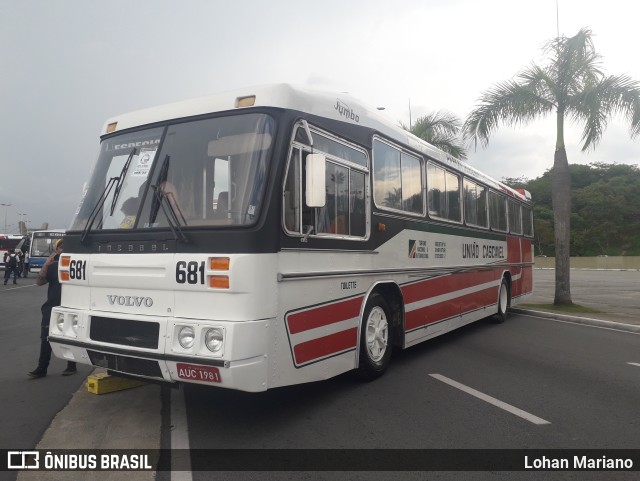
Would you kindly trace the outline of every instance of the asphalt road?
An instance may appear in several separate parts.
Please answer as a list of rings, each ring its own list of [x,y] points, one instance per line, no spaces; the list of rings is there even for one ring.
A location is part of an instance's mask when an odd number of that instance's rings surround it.
[[[190,385],[173,394],[183,396],[187,419],[185,438],[191,448],[259,449],[270,448],[331,448],[335,449],[372,448],[424,449],[437,448],[500,448],[638,449],[640,437],[640,335],[514,314],[501,326],[485,320],[405,351],[396,352],[390,370],[379,380],[363,384],[348,374],[328,381],[251,394]],[[45,295],[44,288],[33,286],[33,279],[25,279],[17,288],[0,286],[1,311],[0,342],[5,359],[0,368],[1,447],[13,449],[33,448],[55,415],[63,408],[91,370],[83,365],[79,375],[66,378],[59,375],[65,363],[54,358],[47,379],[29,380],[25,374],[34,367],[38,356],[40,307]],[[279,473],[227,472],[223,479],[345,479],[344,473]],[[632,473],[565,473],[546,479],[638,479]],[[142,394],[133,388],[119,396],[123,413]],[[348,479],[389,479],[390,473],[351,473]],[[534,473],[497,473],[503,479],[542,479]],[[177,423],[164,408],[163,424],[166,432]],[[402,479],[425,479],[424,473],[402,473]],[[451,474],[431,473],[428,479],[456,479]],[[193,472],[193,480],[210,479],[210,473]],[[466,479],[494,478],[495,473],[477,474]],[[605,283],[598,274],[593,285]],[[116,397],[105,397],[99,401],[109,403]],[[159,473],[158,479],[170,479],[166,473]],[[69,440],[79,435],[69,432]],[[638,289],[638,283],[625,288]],[[138,429],[131,419],[131,430]],[[620,274],[610,273],[616,280]]]
[[[639,448],[640,440],[640,335],[517,315],[501,325],[483,321],[397,354],[387,374],[376,382],[361,384],[348,375],[324,382],[281,389],[257,395],[187,386],[185,390],[191,448],[225,448],[444,449],[448,448],[513,449],[588,449]],[[470,394],[442,379],[457,383],[498,400],[547,422],[538,424]],[[253,479],[250,473],[237,473],[237,479]],[[280,474],[279,479],[299,479],[293,475]],[[194,479],[208,479],[204,473],[194,473]]]
[[[28,377],[27,373],[35,368],[39,357],[41,312],[40,308],[46,297],[46,287],[36,286],[34,276],[26,279],[19,279],[17,284],[0,285],[0,351],[3,355],[3,360],[0,364],[0,426],[0,449],[31,449],[36,445],[56,414],[68,403],[74,393],[84,381],[91,369],[86,366],[79,366],[79,374],[67,377],[60,376],[67,363],[53,357],[47,377],[33,380]]]
[[[640,444],[640,429],[629,429],[632,425],[640,428],[640,367],[628,363],[640,363],[640,335],[523,316],[511,316],[504,325],[483,321],[405,351],[396,352],[390,370],[381,378],[371,383],[361,383],[348,374],[329,381],[283,388],[260,394],[251,394],[187,385],[186,392],[191,446],[197,448],[591,448],[637,448]],[[433,374],[444,376],[543,418],[552,424],[538,425],[489,404],[434,378]]]

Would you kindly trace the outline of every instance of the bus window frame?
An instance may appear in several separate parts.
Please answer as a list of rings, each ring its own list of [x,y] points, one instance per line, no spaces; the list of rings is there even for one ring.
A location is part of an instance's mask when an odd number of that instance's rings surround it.
[[[490,188],[488,196],[489,210],[489,225],[491,231],[498,232],[504,234],[509,234],[509,222],[508,205],[507,200],[508,202],[507,196],[501,193],[494,189]],[[505,222],[506,227],[505,230],[502,230],[494,227],[491,220],[491,204],[490,197],[492,193],[498,196],[504,202]]]
[[[509,233],[515,235],[519,236],[523,236],[522,208],[521,204],[517,199],[513,198],[508,198],[507,202],[508,212],[508,221]],[[512,215],[511,208],[518,208],[518,212],[520,231],[514,230],[514,227],[517,227],[517,219],[514,219],[516,226],[511,226]]]
[[[483,184],[472,178],[463,175],[462,184],[462,193],[463,197],[462,201],[463,211],[463,217],[464,225],[475,228],[486,230],[490,230],[489,205],[489,193],[490,189],[487,185]],[[486,226],[469,222],[467,219],[465,203],[465,183],[467,182],[473,184],[477,187],[481,187],[486,191],[485,200],[485,213],[487,222]]]
[[[371,195],[370,191],[371,165],[371,159],[366,149],[355,144],[312,124],[308,124],[310,133],[321,136],[364,154],[367,165],[363,166],[359,164],[320,150],[312,146],[296,141],[296,134],[298,129],[304,127],[301,119],[293,125],[286,163],[283,173],[281,185],[281,197],[282,201],[281,216],[281,226],[284,233],[290,237],[303,239],[308,237],[316,239],[335,239],[364,242],[369,240],[371,233]],[[304,161],[303,157],[305,153],[320,153],[325,155],[327,163],[332,163],[349,169],[349,183],[352,170],[363,173],[365,177],[364,185],[365,189],[364,197],[365,205],[365,236],[360,236],[317,232],[318,225],[317,208],[307,207],[304,202]],[[285,196],[292,155],[296,148],[301,152],[298,160],[300,172],[298,201],[300,206],[300,212],[299,219],[300,231],[292,231],[287,228],[286,219],[286,213]],[[313,214],[313,231],[308,234],[304,232],[304,225],[302,221],[304,208],[311,209]]]
[[[427,180],[425,200],[427,204],[427,214],[430,219],[449,223],[457,225],[464,225],[464,210],[463,187],[464,174],[451,169],[430,158],[425,166],[425,175]],[[437,216],[432,214],[429,208],[429,193],[430,185],[428,171],[428,165],[431,164],[441,169],[446,173],[454,175],[458,178],[458,194],[460,214],[460,220],[456,220],[444,217]]]
[[[528,238],[534,238],[535,234],[534,226],[533,205],[527,204],[521,204],[522,219],[522,223],[523,231],[522,236]],[[525,221],[524,212],[525,209],[528,209],[529,213],[529,224],[530,234],[525,233],[525,226],[524,219]]]
[[[378,209],[385,211],[407,216],[418,219],[424,219],[427,214],[427,201],[425,193],[426,179],[426,162],[423,156],[400,146],[378,135],[373,135],[371,145],[372,146],[371,175],[372,194],[373,204]],[[400,184],[402,188],[402,155],[405,154],[419,161],[420,165],[420,174],[422,201],[422,212],[418,213],[400,209],[379,205],[375,197],[375,188],[376,184],[375,171],[375,144],[376,140],[399,151],[400,155]]]

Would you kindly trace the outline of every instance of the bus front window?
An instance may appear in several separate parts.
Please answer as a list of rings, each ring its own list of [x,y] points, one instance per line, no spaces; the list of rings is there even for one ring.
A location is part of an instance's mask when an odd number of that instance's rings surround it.
[[[71,228],[75,230],[85,229],[93,211],[98,211],[90,230],[164,228],[177,222],[180,228],[204,226],[235,226],[253,224],[257,218],[262,201],[266,179],[267,161],[272,141],[274,119],[264,114],[246,114],[170,124],[164,127],[110,137],[103,141],[100,155],[87,190]]]

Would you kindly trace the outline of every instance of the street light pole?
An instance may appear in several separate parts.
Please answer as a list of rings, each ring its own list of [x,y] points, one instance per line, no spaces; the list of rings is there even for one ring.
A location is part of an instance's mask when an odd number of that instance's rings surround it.
[[[0,203],[0,207],[1,206],[5,207],[4,229],[4,234],[7,234],[7,213],[8,207],[12,206],[12,204]]]
[[[22,222],[24,225],[24,235],[28,234],[27,233],[27,223],[28,221],[26,219],[28,215],[27,213],[18,213],[19,219],[18,225],[19,227],[20,234],[23,235],[23,234],[20,223]],[[21,220],[21,219],[25,219],[26,220]]]

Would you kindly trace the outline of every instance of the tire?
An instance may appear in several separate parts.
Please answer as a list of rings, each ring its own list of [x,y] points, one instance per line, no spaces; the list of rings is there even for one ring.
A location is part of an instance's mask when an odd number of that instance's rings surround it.
[[[500,286],[497,307],[497,314],[495,315],[495,319],[497,323],[502,323],[506,321],[507,317],[507,311],[510,304],[510,293],[509,284],[506,278],[503,278]]]
[[[372,380],[381,376],[390,364],[392,349],[391,339],[390,312],[387,304],[384,298],[378,293],[373,293],[369,298],[365,307],[362,322],[360,339],[359,370],[360,377],[365,380]]]

